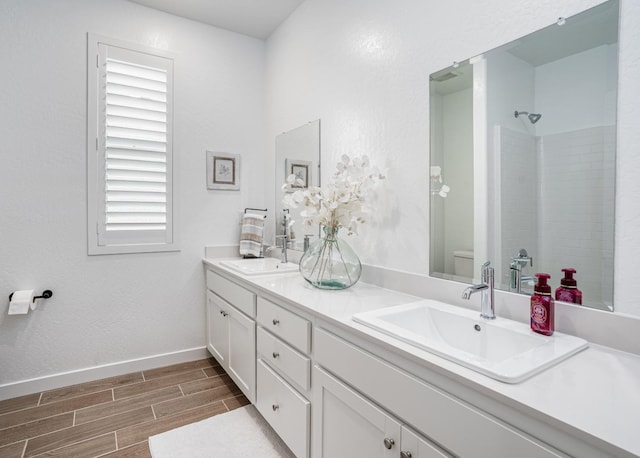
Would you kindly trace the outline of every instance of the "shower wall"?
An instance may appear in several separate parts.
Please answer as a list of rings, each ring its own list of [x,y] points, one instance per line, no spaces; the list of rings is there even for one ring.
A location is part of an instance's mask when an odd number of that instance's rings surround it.
[[[525,247],[534,260],[533,272],[546,272],[552,275],[553,289],[559,285],[562,267],[576,268],[579,287],[583,292],[583,303],[589,305],[611,305],[613,294],[613,234],[615,167],[615,126],[603,126],[537,137],[503,128],[495,129],[500,160],[501,214],[501,288],[508,288],[509,274],[509,258]]]
[[[538,144],[538,155],[541,173],[539,203],[541,209],[538,227],[540,254],[539,269],[551,273],[554,285],[559,284],[562,267],[574,267],[577,271],[578,286],[583,292],[583,304],[611,304],[613,291],[613,229],[615,162],[615,126],[606,126],[583,129],[540,137]]]

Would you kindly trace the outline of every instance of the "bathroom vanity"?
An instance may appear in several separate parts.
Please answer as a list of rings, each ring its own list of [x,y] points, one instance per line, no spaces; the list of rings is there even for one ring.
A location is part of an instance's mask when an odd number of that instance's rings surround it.
[[[204,259],[207,283],[207,340],[209,350],[276,431],[298,457],[395,457],[410,458],[439,457],[628,457],[640,455],[637,427],[640,422],[640,356],[592,344],[589,348],[518,384],[500,382],[353,321],[353,315],[417,301],[421,298],[361,282],[344,291],[322,291],[309,286],[298,273],[246,276],[224,266],[216,259]]]

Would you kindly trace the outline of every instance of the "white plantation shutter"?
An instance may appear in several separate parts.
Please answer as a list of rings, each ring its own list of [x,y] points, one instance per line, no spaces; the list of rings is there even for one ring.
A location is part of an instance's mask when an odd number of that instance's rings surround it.
[[[95,161],[95,178],[95,196],[90,198],[94,205],[95,239],[93,244],[90,236],[90,254],[150,251],[162,251],[174,249],[172,161],[172,60],[146,51],[128,49],[96,40],[96,130]]]

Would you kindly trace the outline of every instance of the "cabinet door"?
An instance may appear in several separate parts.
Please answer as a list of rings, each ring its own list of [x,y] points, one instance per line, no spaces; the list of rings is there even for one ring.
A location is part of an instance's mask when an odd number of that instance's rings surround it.
[[[251,402],[255,402],[256,358],[256,325],[254,321],[233,307],[228,307],[228,314],[227,318],[228,324],[228,373]]]
[[[451,458],[451,455],[444,452],[428,441],[405,426],[402,427],[401,435],[400,458]]]
[[[351,388],[316,366],[314,370],[314,382],[315,386],[313,416],[313,431],[314,457],[334,458],[338,457],[361,458],[397,458],[400,453],[401,424],[378,408]]]
[[[207,347],[210,352],[222,366],[226,368],[229,342],[228,335],[228,311],[231,307],[211,292],[207,290]]]

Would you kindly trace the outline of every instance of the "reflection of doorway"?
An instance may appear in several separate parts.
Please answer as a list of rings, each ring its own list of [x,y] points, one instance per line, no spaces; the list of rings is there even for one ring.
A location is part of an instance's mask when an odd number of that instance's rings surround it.
[[[466,65],[455,70],[456,77],[447,77],[440,83],[432,79],[431,118],[434,122],[431,128],[431,166],[440,167],[443,178],[450,190],[445,197],[432,193],[431,202],[431,272],[443,273],[447,276],[456,275],[454,252],[474,252],[474,205],[473,110],[472,66]]]

